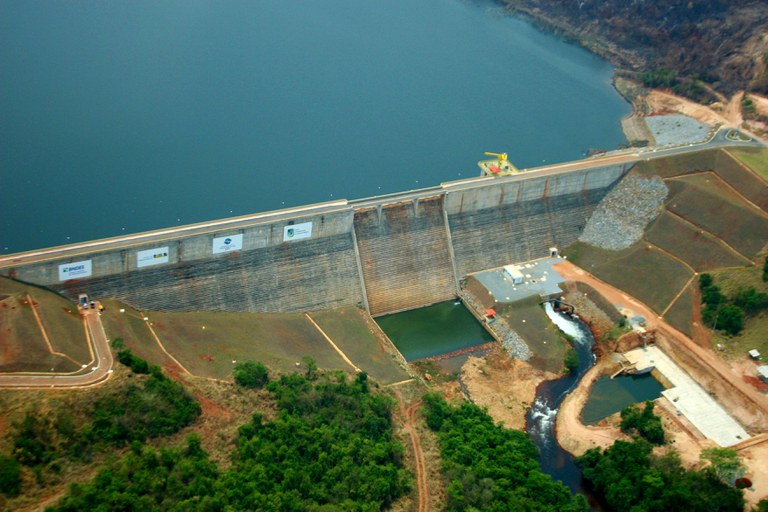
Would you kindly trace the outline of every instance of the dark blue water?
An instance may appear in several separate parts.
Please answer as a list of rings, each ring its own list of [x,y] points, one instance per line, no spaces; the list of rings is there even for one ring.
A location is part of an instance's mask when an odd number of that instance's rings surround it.
[[[611,149],[625,141],[619,120],[630,108],[610,86],[612,67],[588,52],[540,32],[521,20],[501,16],[493,4],[469,4],[459,0],[285,1],[104,0],[58,1],[3,0],[0,4],[0,252],[5,253],[340,198],[356,198],[426,186],[478,174],[476,162],[487,151],[507,152],[521,168],[580,158],[590,146]]]

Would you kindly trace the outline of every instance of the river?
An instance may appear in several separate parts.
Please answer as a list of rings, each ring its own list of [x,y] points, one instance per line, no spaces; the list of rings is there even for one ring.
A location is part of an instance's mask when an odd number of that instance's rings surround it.
[[[594,339],[588,327],[582,322],[573,320],[554,311],[548,302],[545,306],[547,315],[561,330],[573,338],[579,361],[576,371],[553,381],[546,381],[539,385],[534,403],[526,417],[526,429],[539,451],[539,461],[543,471],[566,485],[574,492],[586,493],[582,486],[582,475],[572,456],[560,447],[555,436],[555,422],[558,409],[563,400],[577,385],[586,372],[595,364],[596,358],[592,351]]]
[[[351,199],[427,186],[479,174],[476,164],[485,151],[506,152],[520,168],[581,158],[590,147],[613,149],[625,141],[619,119],[631,110],[611,86],[612,66],[591,53],[540,31],[523,20],[502,15],[497,4],[456,0],[291,1],[273,0],[220,2],[179,0],[87,1],[80,2],[3,0],[0,23],[0,252],[6,253],[341,198]]]

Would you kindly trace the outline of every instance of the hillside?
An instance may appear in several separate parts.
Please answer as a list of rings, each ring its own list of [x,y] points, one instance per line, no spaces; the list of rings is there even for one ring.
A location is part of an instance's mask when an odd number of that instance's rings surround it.
[[[643,78],[650,87],[673,87],[678,92],[699,100],[708,99],[710,86],[717,93],[729,95],[737,90],[745,89],[768,94],[768,77],[766,70],[768,59],[768,0],[748,0],[736,3],[723,0],[690,1],[686,0],[652,0],[627,2],[622,0],[584,0],[565,2],[554,0],[502,0],[512,11],[528,15],[543,25],[574,39],[619,66],[619,72]]]

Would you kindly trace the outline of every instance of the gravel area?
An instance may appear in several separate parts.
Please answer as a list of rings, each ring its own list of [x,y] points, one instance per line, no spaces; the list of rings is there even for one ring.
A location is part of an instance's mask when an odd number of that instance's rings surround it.
[[[527,362],[533,355],[530,349],[521,336],[511,329],[504,319],[498,317],[489,324],[491,329],[495,332],[501,341],[502,345],[508,354],[513,357]],[[473,295],[465,290],[460,293],[462,299],[467,306],[472,308],[482,316],[484,309],[477,301]]]
[[[669,115],[662,115],[648,116],[644,118],[650,132],[655,140],[656,146],[680,145],[703,142],[707,139],[710,131],[710,126],[702,123],[690,117],[679,114],[671,114]]]
[[[605,196],[587,223],[579,240],[601,248],[615,250],[625,249],[640,240],[647,225],[659,215],[668,190],[661,178],[657,176],[646,178],[630,173]]]

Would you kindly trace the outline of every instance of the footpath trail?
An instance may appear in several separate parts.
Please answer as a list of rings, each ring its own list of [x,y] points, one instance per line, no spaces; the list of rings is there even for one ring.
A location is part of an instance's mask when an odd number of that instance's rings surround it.
[[[106,382],[112,374],[113,359],[111,350],[99,314],[96,310],[89,309],[83,312],[86,328],[85,332],[88,342],[93,354],[93,359],[80,371],[68,374],[52,374],[30,373],[0,374],[0,388],[33,389],[40,389],[63,388],[74,389],[90,387]]]
[[[419,505],[418,508],[419,512],[428,512],[429,508],[429,494],[427,482],[427,475],[425,459],[422,451],[418,434],[415,427],[416,417],[416,413],[421,405],[421,401],[415,402],[407,409],[400,390],[395,390],[400,409],[400,413],[403,417],[404,427],[408,432],[413,450],[416,467],[418,501]]]

